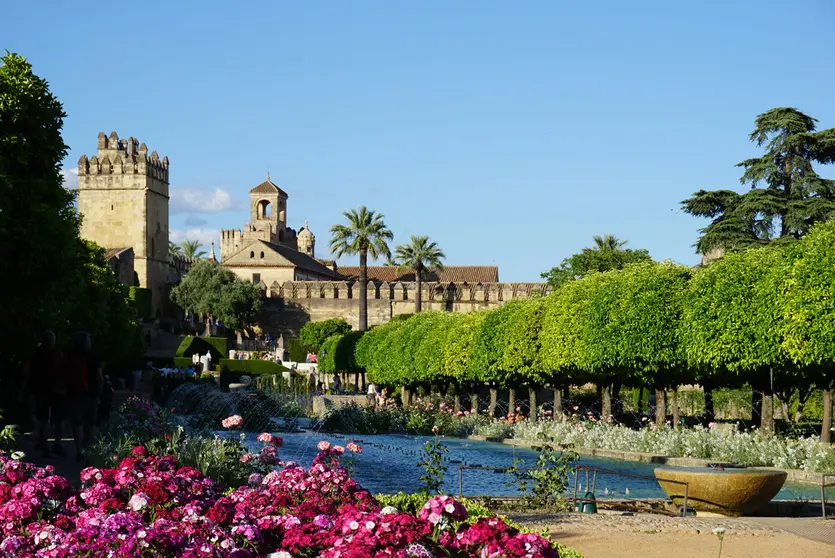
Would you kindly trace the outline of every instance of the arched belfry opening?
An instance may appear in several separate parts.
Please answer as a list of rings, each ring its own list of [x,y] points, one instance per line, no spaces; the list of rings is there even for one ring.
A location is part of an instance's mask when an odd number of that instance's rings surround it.
[[[257,205],[257,219],[270,219],[272,216],[272,204],[267,200],[260,200]]]

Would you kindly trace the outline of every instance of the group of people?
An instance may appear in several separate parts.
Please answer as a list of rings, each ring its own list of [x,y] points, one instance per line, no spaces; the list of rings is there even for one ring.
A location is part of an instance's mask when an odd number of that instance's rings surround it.
[[[27,363],[21,397],[28,397],[37,425],[38,445],[43,457],[67,455],[62,443],[64,422],[68,420],[72,425],[77,461],[83,461],[85,448],[91,443],[95,426],[109,415],[113,397],[113,387],[108,378],[103,375],[101,365],[92,352],[90,335],[86,332],[77,332],[69,349],[64,353],[57,346],[55,333],[47,331],[43,335],[40,343]],[[54,440],[53,446],[49,446],[47,432],[51,424]]]

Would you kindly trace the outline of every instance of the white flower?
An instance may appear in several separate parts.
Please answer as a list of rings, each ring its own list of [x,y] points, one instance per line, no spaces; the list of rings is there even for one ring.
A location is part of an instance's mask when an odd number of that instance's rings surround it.
[[[349,527],[353,530],[357,530],[359,527],[359,523],[355,521],[351,521],[349,524]]]
[[[292,558],[292,556],[289,552],[283,551],[279,551],[277,552],[271,553],[267,555],[267,558]]]
[[[398,513],[398,511],[395,507],[391,506],[387,506],[383,507],[380,513],[383,515],[387,515],[394,514]]]
[[[723,527],[717,527],[713,529],[712,532],[718,536],[724,535],[724,534],[726,531],[727,530]]]
[[[143,493],[135,493],[130,499],[128,503],[129,506],[132,510],[137,512],[142,510],[144,508],[149,504],[149,500],[147,496]]]
[[[19,461],[25,458],[25,453],[21,451],[16,451],[11,454],[11,459]]]
[[[373,530],[376,525],[374,522],[369,520],[365,524],[365,528],[370,531]]]
[[[445,509],[446,512],[452,514],[455,510],[455,508],[453,504],[447,504],[444,509]]]

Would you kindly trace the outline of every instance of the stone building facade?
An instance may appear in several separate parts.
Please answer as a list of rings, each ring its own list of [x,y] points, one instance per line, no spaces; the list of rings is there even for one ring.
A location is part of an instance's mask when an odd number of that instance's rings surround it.
[[[167,157],[160,158],[156,150],[149,153],[146,145],[132,137],[121,141],[115,131],[108,136],[99,132],[96,154],[89,158],[84,153],[78,160],[78,208],[83,218],[81,235],[116,255],[132,248],[133,269],[127,270],[124,260],[118,270],[120,277],[133,277],[134,271],[141,286],[152,291],[152,311],[159,316],[165,307],[169,283],[178,279],[182,265],[173,265],[168,253],[169,233],[169,161]]]

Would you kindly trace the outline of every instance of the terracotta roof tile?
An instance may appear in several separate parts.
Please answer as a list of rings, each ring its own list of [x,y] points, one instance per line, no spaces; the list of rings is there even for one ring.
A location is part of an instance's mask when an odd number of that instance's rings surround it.
[[[498,266],[445,266],[440,270],[428,272],[425,276],[424,281],[454,282],[459,283],[492,283],[499,282]],[[415,281],[415,274],[410,271],[399,273],[397,266],[368,266],[368,279],[389,283],[397,281],[410,282]],[[338,266],[337,271],[347,279],[356,280],[359,276],[359,266]]]

